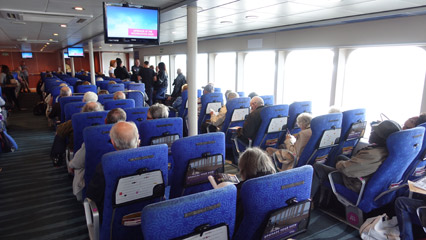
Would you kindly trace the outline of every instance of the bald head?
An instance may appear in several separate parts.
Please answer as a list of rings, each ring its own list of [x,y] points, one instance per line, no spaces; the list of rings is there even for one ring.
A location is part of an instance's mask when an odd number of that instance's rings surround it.
[[[96,102],[98,101],[98,97],[96,93],[89,91],[85,93],[83,97],[83,102]]]
[[[252,98],[250,102],[251,110],[252,111],[256,110],[258,107],[263,106],[264,106],[264,102],[262,98],[258,96],[256,96]]]
[[[82,109],[82,112],[94,112],[103,111],[103,108],[101,104],[97,102],[89,102],[85,104]]]
[[[126,117],[127,117],[126,113],[123,109],[119,108],[116,108],[109,111],[105,120],[106,125],[107,124],[111,124],[116,123],[120,121],[126,121]]]
[[[114,124],[110,131],[110,135],[111,141],[113,145],[116,150],[120,150],[136,148],[139,146],[139,135],[138,130],[136,126],[133,122],[127,122],[121,121],[123,122],[118,122]]]
[[[65,86],[61,88],[60,91],[60,96],[63,97],[71,96],[72,93],[70,88],[66,86]]]
[[[126,99],[126,96],[125,95],[122,91],[118,91],[114,93],[113,98],[115,100]]]

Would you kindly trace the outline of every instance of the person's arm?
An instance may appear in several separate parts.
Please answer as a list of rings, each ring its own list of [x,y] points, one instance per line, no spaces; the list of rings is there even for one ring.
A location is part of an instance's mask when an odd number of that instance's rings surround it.
[[[211,122],[214,126],[218,127],[218,126],[222,125],[225,119],[227,111],[226,106],[223,106],[220,110],[218,115],[214,114],[211,115]]]
[[[84,142],[81,147],[75,154],[73,158],[69,163],[69,167],[75,169],[80,169],[85,168],[85,157],[86,151]]]
[[[374,173],[380,166],[382,162],[386,159],[387,153],[385,149],[379,149],[371,149],[361,150],[354,156],[350,159],[345,161],[345,160],[340,161],[336,163],[336,169],[344,174],[349,177],[362,177],[367,176]]]

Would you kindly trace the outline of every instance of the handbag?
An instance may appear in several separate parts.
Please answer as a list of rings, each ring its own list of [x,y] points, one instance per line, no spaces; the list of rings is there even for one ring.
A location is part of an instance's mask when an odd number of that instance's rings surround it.
[[[369,218],[364,222],[360,228],[359,232],[362,239],[369,240],[400,240],[400,234],[398,226],[398,222],[396,216],[389,218],[386,213],[375,217]]]

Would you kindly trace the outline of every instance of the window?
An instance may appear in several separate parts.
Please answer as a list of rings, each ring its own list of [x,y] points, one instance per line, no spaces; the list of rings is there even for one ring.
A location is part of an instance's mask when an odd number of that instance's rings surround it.
[[[201,89],[201,87],[206,85],[208,82],[208,54],[198,54],[197,57],[197,74],[196,85],[197,89]]]
[[[229,53],[218,53],[215,58],[215,75],[214,84],[216,88],[221,88],[223,94],[227,90],[231,90],[235,91],[236,75],[236,52],[231,52]]]
[[[342,99],[342,107],[345,109],[366,108],[366,116],[368,122],[380,120],[380,113],[384,113],[389,118],[396,121],[402,125],[407,119],[413,116],[419,115],[421,105],[426,67],[426,53],[422,48],[409,46],[410,47],[387,47],[361,48],[354,51],[348,57],[346,68]]]
[[[148,62],[149,60],[149,65],[152,66],[150,65],[154,66],[154,70],[155,69],[157,65],[156,62],[156,57],[154,56],[150,56]]]
[[[247,96],[250,92],[255,92],[260,95],[274,95],[275,83],[275,52],[271,51],[266,51],[264,52],[251,52],[246,54],[244,61],[244,71],[243,90]]]
[[[175,60],[175,73],[179,67],[182,71],[182,75],[183,73],[186,77],[187,67],[186,63],[187,65],[186,55],[182,54],[183,55],[176,55]]]
[[[318,49],[316,50],[296,50],[289,53],[285,64],[284,85],[284,103],[289,104],[296,101],[312,101],[312,110],[315,115],[327,114],[330,103],[330,99],[333,65],[333,60],[334,52],[328,49]]]

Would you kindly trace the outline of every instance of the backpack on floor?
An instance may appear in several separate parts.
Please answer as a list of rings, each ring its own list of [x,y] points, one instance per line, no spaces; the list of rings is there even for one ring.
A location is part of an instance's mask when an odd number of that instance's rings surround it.
[[[44,115],[46,111],[46,107],[47,107],[45,103],[42,101],[38,103],[37,104],[33,109],[33,114],[38,116],[40,115]]]
[[[56,167],[62,166],[65,160],[66,142],[63,138],[57,135],[56,135],[53,142],[51,150],[50,157],[52,161],[53,166]]]

